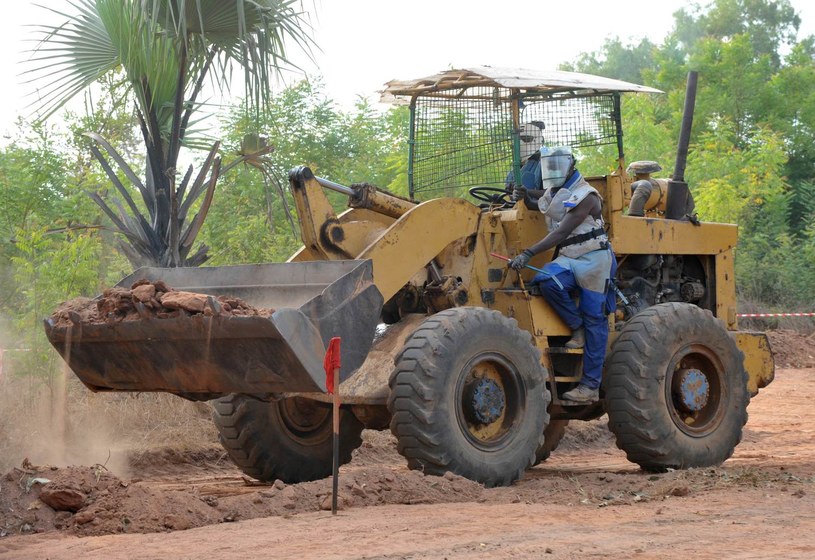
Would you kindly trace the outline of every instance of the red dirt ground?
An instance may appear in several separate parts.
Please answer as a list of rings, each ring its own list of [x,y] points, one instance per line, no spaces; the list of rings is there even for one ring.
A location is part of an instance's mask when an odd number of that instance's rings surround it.
[[[815,370],[809,362],[809,339],[781,334],[772,339],[780,365],[807,364],[806,369],[778,369],[775,381],[752,400],[744,436],[733,457],[720,467],[652,474],[642,472],[617,449],[603,419],[588,423],[572,422],[561,445],[547,462],[529,471],[522,480],[508,488],[489,489],[457,476],[434,477],[407,470],[388,433],[364,432],[365,441],[350,464],[340,469],[340,514],[329,515],[331,479],[295,485],[261,485],[244,478],[216,448],[178,455],[167,451],[141,460],[135,475],[124,481],[98,465],[54,469],[26,464],[0,477],[0,559],[204,558],[399,558],[403,559],[546,558],[772,558],[815,558]],[[58,512],[48,505],[77,510]]]

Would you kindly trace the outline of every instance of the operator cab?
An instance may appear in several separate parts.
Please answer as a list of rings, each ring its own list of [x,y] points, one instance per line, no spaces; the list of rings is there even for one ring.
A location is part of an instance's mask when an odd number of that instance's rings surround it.
[[[442,197],[458,197],[474,199],[483,210],[509,210],[516,206],[512,196],[512,186],[516,184],[534,189],[534,155],[543,146],[569,146],[581,164],[580,171],[587,177],[607,170],[608,162],[601,156],[616,148],[618,163],[617,174],[624,175],[620,97],[623,92],[662,93],[656,89],[618,80],[578,73],[479,66],[470,68],[448,70],[428,77],[405,81],[390,81],[383,92],[382,101],[409,104],[411,118],[408,161],[408,187],[410,198],[419,201]],[[590,162],[596,169],[587,168]]]

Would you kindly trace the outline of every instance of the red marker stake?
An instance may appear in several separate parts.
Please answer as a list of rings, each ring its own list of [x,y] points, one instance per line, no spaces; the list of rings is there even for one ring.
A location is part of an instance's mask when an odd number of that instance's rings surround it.
[[[332,412],[333,420],[333,462],[332,475],[333,479],[332,490],[332,515],[336,515],[337,511],[338,495],[339,442],[339,436],[340,420],[339,416],[340,406],[339,390],[340,372],[341,363],[340,362],[340,337],[335,337],[331,339],[324,361],[324,368],[326,372],[326,388],[328,393],[333,395],[333,408]]]

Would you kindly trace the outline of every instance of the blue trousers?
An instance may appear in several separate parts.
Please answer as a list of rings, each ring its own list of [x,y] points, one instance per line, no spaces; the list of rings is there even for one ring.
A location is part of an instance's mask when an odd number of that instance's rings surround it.
[[[553,263],[548,263],[543,268],[546,274],[539,273],[533,281],[539,284],[544,297],[557,313],[572,330],[583,327],[585,335],[582,384],[594,389],[600,387],[608,336],[608,324],[606,306],[607,297],[605,293],[584,289],[579,286],[572,271],[563,268]],[[570,294],[576,289],[579,293],[579,308]]]

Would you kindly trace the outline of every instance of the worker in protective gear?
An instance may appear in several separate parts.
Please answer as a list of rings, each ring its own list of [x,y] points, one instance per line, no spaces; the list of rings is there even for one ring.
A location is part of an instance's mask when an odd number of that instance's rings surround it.
[[[510,170],[505,181],[505,191],[513,193],[513,200],[519,200],[524,198],[525,189],[541,189],[540,153],[539,149],[543,144],[543,131],[546,125],[541,121],[531,121],[520,125],[520,152],[521,174],[521,184],[516,186],[514,171]]]
[[[603,366],[608,337],[607,315],[615,308],[615,295],[610,283],[616,271],[616,260],[604,228],[601,196],[581,175],[575,167],[575,160],[569,147],[541,148],[540,153],[543,192],[538,201],[538,207],[545,217],[549,234],[513,259],[509,265],[516,270],[522,270],[535,255],[556,248],[555,259],[543,266],[543,270],[534,277],[532,282],[539,284],[543,295],[572,331],[572,337],[566,344],[566,348],[584,348],[583,375],[578,386],[562,395],[563,399],[579,403],[590,403],[598,400]],[[571,296],[575,290],[579,295],[579,305]]]

